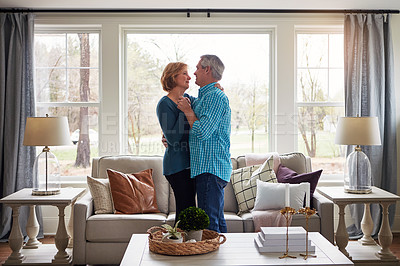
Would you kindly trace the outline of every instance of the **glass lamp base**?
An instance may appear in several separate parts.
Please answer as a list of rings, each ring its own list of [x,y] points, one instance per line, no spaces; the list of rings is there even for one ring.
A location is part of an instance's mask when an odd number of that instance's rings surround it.
[[[60,179],[60,166],[58,161],[56,157],[50,150],[47,145],[40,154],[36,158],[34,163],[33,176],[33,186],[32,195],[44,196],[49,195],[55,195],[60,193],[61,184]]]
[[[48,190],[43,190],[33,189],[32,191],[32,195],[43,196],[51,195],[55,195],[60,194],[60,189]]]
[[[359,194],[367,194],[372,192],[372,189],[371,188],[365,189],[359,189],[355,190],[351,189],[345,187],[344,191],[348,193]]]
[[[362,152],[360,148],[357,147],[352,153],[348,156],[346,164],[347,171],[347,175],[345,175],[344,184],[344,191],[348,193],[361,194],[366,194],[372,192],[371,183],[371,167],[370,162],[366,154]]]

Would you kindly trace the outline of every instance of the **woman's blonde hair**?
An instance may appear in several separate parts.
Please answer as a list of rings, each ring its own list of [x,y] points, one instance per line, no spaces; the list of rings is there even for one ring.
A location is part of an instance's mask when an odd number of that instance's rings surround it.
[[[172,90],[176,85],[175,77],[176,79],[176,77],[182,69],[186,67],[187,69],[187,64],[180,62],[172,62],[167,65],[163,71],[161,78],[161,82],[163,89],[163,90],[168,92]]]

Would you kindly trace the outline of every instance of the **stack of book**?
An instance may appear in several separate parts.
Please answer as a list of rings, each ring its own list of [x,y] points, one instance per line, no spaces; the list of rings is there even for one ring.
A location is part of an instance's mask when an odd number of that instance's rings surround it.
[[[261,227],[260,231],[254,240],[260,252],[286,252],[286,241],[287,227]],[[288,248],[289,252],[306,252],[306,230],[302,227],[288,227]],[[309,239],[308,242],[308,252],[315,252],[315,247]]]

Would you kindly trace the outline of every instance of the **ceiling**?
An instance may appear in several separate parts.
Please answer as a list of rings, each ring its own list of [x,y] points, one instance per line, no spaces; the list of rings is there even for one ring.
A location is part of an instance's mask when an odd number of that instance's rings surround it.
[[[0,0],[0,8],[12,8],[55,9],[132,9],[164,8],[166,9],[177,8],[198,8],[202,9],[206,8],[219,9],[217,8],[232,9],[393,9],[400,10],[400,0],[279,0],[212,0],[120,0],[67,0]]]

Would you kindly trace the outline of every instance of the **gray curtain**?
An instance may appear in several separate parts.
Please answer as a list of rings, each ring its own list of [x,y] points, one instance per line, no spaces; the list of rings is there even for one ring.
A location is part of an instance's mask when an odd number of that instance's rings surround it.
[[[35,158],[35,148],[22,146],[26,120],[27,116],[34,116],[35,110],[33,84],[33,54],[34,18],[33,14],[13,13],[0,13],[0,183],[1,187],[0,196],[2,198],[15,192],[23,188],[32,187],[32,171]],[[10,232],[12,216],[12,211],[10,207],[1,204],[0,213],[0,239],[7,238]],[[25,206],[20,208],[20,222],[22,233],[26,236],[26,225],[29,212],[29,208]],[[42,217],[39,208],[36,208],[40,227],[39,237],[43,235],[42,224]]]
[[[396,131],[396,109],[394,79],[393,51],[390,24],[390,14],[346,14],[344,24],[345,66],[345,110],[346,116],[378,116],[382,145],[378,146],[363,146],[362,148],[369,158],[371,163],[372,177],[372,184],[397,195],[397,166]],[[362,237],[361,222],[364,208],[363,204],[352,204],[350,209],[354,224],[348,228],[349,236],[354,239]],[[381,219],[381,210],[379,204],[371,204],[371,210],[374,226],[372,235],[376,237],[380,227]],[[391,205],[389,209],[390,226],[394,223],[395,205]],[[348,146],[348,154],[355,148]]]

